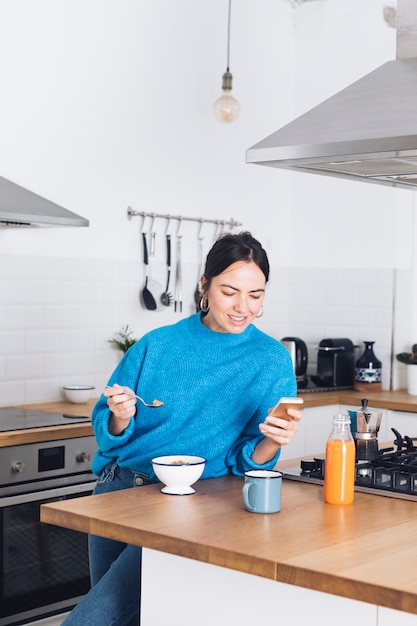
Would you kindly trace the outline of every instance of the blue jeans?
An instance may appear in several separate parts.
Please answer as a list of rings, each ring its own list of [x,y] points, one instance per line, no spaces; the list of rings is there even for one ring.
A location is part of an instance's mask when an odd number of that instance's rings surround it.
[[[141,563],[142,548],[89,534],[88,539],[91,583],[92,587],[88,593],[71,612],[61,624],[67,626],[133,626],[137,626],[140,622],[140,597]],[[147,475],[119,467],[114,463],[109,463],[103,471],[98,480],[93,494],[105,493],[152,483]]]

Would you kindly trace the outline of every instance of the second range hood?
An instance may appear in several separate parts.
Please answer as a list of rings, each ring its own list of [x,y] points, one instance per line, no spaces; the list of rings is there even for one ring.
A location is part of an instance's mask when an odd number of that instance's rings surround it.
[[[291,170],[331,176],[417,190],[417,2],[413,0],[398,0],[397,15],[397,58],[383,65],[247,150],[246,162]]]
[[[0,177],[0,227],[76,227],[89,226],[88,220],[30,191],[4,178]]]

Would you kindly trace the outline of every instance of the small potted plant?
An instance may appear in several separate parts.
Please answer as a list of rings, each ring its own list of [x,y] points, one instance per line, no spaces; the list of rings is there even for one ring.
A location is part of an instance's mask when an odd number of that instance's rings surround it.
[[[403,352],[396,354],[396,358],[398,361],[407,365],[406,371],[407,377],[407,390],[410,395],[417,395],[417,347],[417,343],[412,345],[412,352]],[[416,367],[410,367],[415,365]]]
[[[122,353],[126,353],[128,349],[136,343],[137,339],[133,337],[133,330],[129,328],[127,323],[114,337],[108,340],[112,347],[122,352]]]

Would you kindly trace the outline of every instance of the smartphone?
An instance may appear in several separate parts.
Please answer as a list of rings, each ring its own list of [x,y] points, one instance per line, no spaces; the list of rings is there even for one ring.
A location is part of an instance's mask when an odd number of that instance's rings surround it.
[[[279,401],[275,406],[269,415],[276,417],[288,420],[292,418],[287,414],[287,409],[300,409],[304,403],[304,399],[300,397],[282,397]]]

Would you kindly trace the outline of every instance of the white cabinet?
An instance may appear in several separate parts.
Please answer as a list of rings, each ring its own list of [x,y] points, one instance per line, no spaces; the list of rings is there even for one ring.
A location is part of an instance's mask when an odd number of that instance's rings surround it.
[[[331,431],[333,415],[339,412],[339,405],[329,405],[327,406],[307,408],[303,409],[303,418],[299,425],[299,430],[294,439],[289,445],[282,448],[280,460],[295,458],[315,454],[323,454],[325,450],[325,445]]]
[[[306,409],[303,419],[305,426],[305,455],[319,454],[324,455],[326,443],[332,429],[332,425],[333,415],[337,414],[341,411],[339,405],[330,405],[326,406],[310,408]]]
[[[160,626],[165,623],[171,626],[200,626],[225,625],[252,626],[262,624],[277,626],[288,623],[292,626],[342,626],[377,626],[377,609],[374,605],[278,582],[264,578],[201,562],[148,549],[143,549],[142,564],[142,595],[141,626]]]
[[[384,411],[387,425],[387,440],[389,441],[395,438],[395,436],[391,430],[393,426],[403,436],[408,436],[417,438],[417,413],[397,411]],[[380,441],[382,440],[380,436]]]
[[[377,622],[378,626],[417,626],[417,615],[403,612],[383,607],[378,607],[378,620]]]

